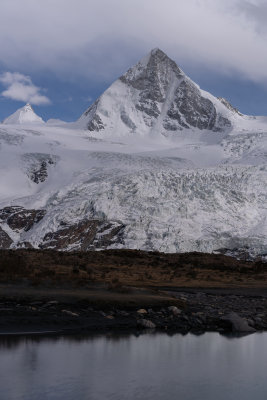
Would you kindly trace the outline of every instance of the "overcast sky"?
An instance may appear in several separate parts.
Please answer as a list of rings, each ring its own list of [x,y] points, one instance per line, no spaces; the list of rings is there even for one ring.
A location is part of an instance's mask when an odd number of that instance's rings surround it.
[[[202,87],[216,95],[226,97],[245,113],[256,114],[267,114],[267,0],[150,0],[0,0],[0,120],[28,101],[35,105],[36,111],[46,119],[51,117],[72,120],[76,119],[93,100],[119,76],[154,47],[159,47],[178,63],[186,73]]]

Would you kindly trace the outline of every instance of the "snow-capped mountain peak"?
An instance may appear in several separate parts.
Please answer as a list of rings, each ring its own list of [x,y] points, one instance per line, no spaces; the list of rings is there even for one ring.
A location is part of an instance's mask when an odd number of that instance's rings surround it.
[[[32,107],[28,102],[24,107],[20,108],[14,113],[8,117],[3,121],[3,124],[43,124],[44,122],[42,118],[37,115],[34,111]]]
[[[102,95],[78,120],[78,125],[98,134],[113,135],[120,131],[120,136],[127,136],[137,133],[143,135],[162,135],[166,137],[175,137],[181,130],[206,130],[216,132],[228,132],[232,127],[231,119],[234,113],[229,107],[210,94],[203,91],[189,78],[183,72],[174,61],[167,56],[162,50],[156,48],[138,62],[108,88]]]

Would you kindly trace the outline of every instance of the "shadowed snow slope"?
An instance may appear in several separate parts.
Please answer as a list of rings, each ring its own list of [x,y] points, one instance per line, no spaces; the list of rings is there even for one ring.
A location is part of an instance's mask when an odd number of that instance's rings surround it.
[[[12,247],[27,246],[71,250],[75,249],[116,248],[122,247],[173,252],[198,250],[210,252],[222,248],[246,250],[255,255],[267,253],[267,118],[243,116],[223,99],[219,100],[201,90],[160,50],[153,50],[150,54],[112,85],[80,119],[79,123],[56,126],[1,125],[0,130],[0,247]]]

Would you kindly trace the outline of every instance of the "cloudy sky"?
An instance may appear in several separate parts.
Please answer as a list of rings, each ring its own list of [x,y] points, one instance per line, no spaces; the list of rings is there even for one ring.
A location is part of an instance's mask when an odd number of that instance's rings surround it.
[[[39,115],[45,119],[52,118],[59,118],[70,121],[78,118],[91,102],[117,78],[153,48],[158,47],[164,51],[195,81],[204,89],[218,96],[226,97],[244,113],[267,115],[267,0],[152,0],[1,0],[0,5],[0,121],[28,101],[32,104]]]

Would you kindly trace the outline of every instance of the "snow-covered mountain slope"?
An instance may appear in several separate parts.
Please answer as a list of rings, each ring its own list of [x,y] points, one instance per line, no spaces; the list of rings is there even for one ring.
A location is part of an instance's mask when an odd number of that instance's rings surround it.
[[[77,122],[77,126],[86,128],[92,132],[98,132],[99,135],[124,136],[138,133],[144,135],[163,135],[167,137],[176,136],[178,131],[189,129],[211,130],[217,132],[231,129],[231,119],[240,117],[238,113],[226,103],[203,91],[183,73],[181,69],[164,53],[158,49],[154,49],[149,54],[111,85],[89,109],[85,111]]]
[[[8,117],[3,121],[3,124],[42,124],[44,123],[43,119],[36,114],[30,104],[26,104],[24,107],[20,108],[14,113]]]
[[[253,255],[267,253],[267,189],[267,132],[238,132],[227,135],[210,132],[201,133],[191,132],[172,142],[164,138],[160,140],[130,138],[103,140],[93,138],[86,131],[47,127],[31,130],[24,128],[7,126],[0,131],[1,153],[0,164],[1,210],[0,215],[1,223],[0,246],[20,246],[49,247],[69,250],[114,247],[125,247],[176,252],[193,250],[212,251],[221,248],[248,248]]]
[[[243,116],[226,103],[197,88],[202,97],[208,99],[216,109],[216,117],[213,125],[180,127],[170,136],[163,126],[165,103],[156,102],[161,104],[160,115],[149,119],[148,113],[137,109],[134,95],[145,91],[147,77],[139,82],[141,90],[119,81],[128,91],[124,98],[125,111],[139,129],[132,130],[122,121],[118,106],[120,97],[113,99],[113,89],[108,97],[106,91],[97,103],[95,115],[100,115],[99,105],[109,100],[112,105],[106,117],[101,110],[101,121],[105,124],[104,129],[97,130],[79,129],[73,123],[61,126],[43,125],[31,127],[24,125],[0,125],[0,247],[13,247],[28,246],[69,250],[80,249],[84,250],[122,247],[173,252],[198,250],[209,252],[224,248],[249,252],[254,255],[267,253],[267,118]],[[176,76],[172,62],[163,56],[164,68],[157,65],[149,79],[153,81],[154,75],[168,67],[167,75]],[[160,86],[153,86],[157,98],[167,90],[161,77]],[[191,104],[195,116],[199,109],[193,93]],[[228,120],[224,127],[218,125],[219,115]],[[128,80],[134,79],[134,86],[138,80],[128,70]],[[190,81],[181,71],[183,80]]]
[[[65,125],[66,123],[66,122],[59,119],[50,119],[46,121],[46,124],[53,126],[58,126]]]

